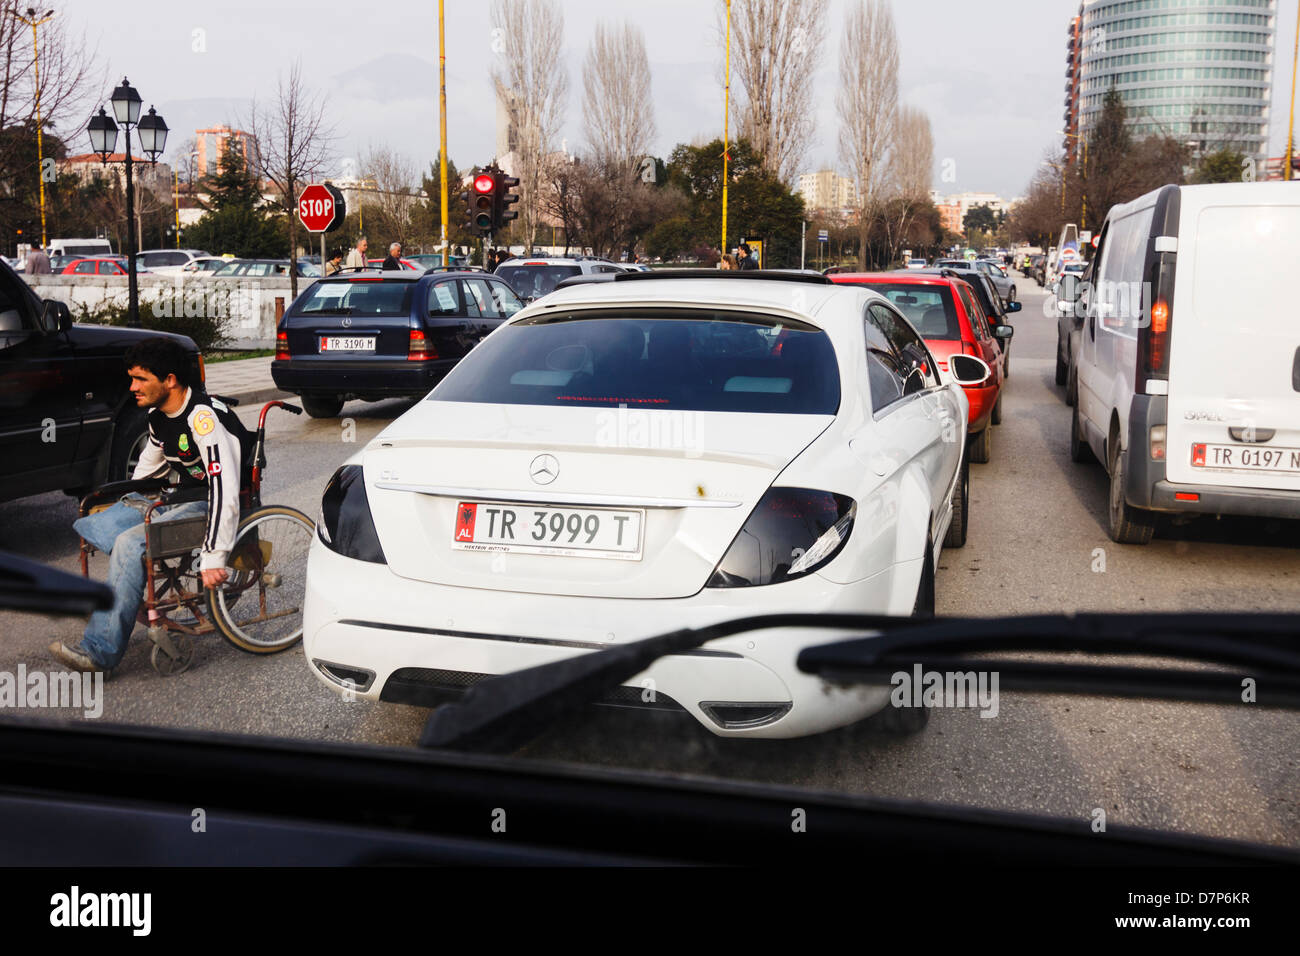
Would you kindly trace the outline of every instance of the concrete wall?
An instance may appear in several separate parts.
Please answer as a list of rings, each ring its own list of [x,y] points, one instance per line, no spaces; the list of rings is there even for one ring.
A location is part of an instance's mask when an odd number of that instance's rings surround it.
[[[142,319],[152,314],[161,317],[180,315],[221,317],[226,340],[223,349],[274,349],[277,317],[291,304],[290,280],[284,277],[234,278],[217,279],[212,277],[150,275],[138,275],[139,299]],[[39,275],[24,277],[39,297],[68,303],[75,321],[82,319],[85,308],[93,314],[112,302],[125,307],[128,299],[127,276],[108,276]],[[315,280],[299,278],[300,293]]]

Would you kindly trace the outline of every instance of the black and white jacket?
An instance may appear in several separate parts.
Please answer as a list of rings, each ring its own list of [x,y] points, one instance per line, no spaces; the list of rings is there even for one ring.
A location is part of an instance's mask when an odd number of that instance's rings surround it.
[[[201,555],[201,570],[223,569],[235,540],[240,513],[241,447],[238,435],[244,431],[234,412],[220,401],[209,397],[204,392],[187,389],[185,405],[172,416],[156,408],[148,414],[149,440],[132,475],[133,480],[165,476],[170,469],[176,472],[183,487],[207,486],[208,494],[208,524]]]

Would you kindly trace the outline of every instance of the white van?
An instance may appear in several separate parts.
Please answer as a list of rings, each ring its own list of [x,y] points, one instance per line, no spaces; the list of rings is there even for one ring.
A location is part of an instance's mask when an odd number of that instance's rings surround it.
[[[1146,543],[1151,539],[1156,511],[1300,518],[1300,325],[1295,318],[1293,282],[1300,240],[1300,193],[1293,184],[1259,182],[1161,188],[1110,210],[1101,235],[1074,362],[1077,380],[1070,451],[1076,462],[1098,457],[1110,474],[1109,533],[1117,543]]]
[[[49,246],[46,250],[47,254],[51,256],[61,255],[83,257],[113,256],[112,244],[107,239],[77,239],[55,239],[50,241]]]

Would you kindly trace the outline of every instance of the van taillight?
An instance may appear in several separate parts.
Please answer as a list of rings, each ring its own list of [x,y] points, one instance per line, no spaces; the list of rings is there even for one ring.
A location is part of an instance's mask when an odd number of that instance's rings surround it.
[[[1160,372],[1164,370],[1168,357],[1171,311],[1165,299],[1157,299],[1151,309],[1150,327],[1148,340],[1146,370],[1150,372]]]
[[[276,351],[275,360],[289,360],[291,357],[289,347],[288,336],[286,331],[278,331],[276,337]]]
[[[419,361],[437,359],[438,355],[433,343],[427,340],[424,330],[411,330],[409,335],[408,360]]]

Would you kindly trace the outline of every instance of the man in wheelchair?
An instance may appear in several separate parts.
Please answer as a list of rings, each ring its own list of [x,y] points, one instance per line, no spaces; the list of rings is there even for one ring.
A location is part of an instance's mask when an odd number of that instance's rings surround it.
[[[244,462],[251,450],[252,436],[231,410],[190,381],[190,357],[176,341],[159,338],[138,342],[126,355],[126,365],[137,406],[148,409],[148,440],[131,478],[137,480],[174,476],[180,502],[155,509],[149,521],[156,523],[207,514],[207,523],[200,556],[201,579],[205,588],[217,588],[228,579],[227,563],[240,520],[240,485]],[[92,614],[79,645],[71,648],[57,641],[48,648],[56,659],[79,671],[109,671],[118,665],[124,655],[143,597],[147,571],[143,559],[146,551],[144,519],[152,501],[133,492],[105,510],[80,518],[73,525],[82,538],[99,550],[110,554],[108,583],[114,594],[113,609]]]

